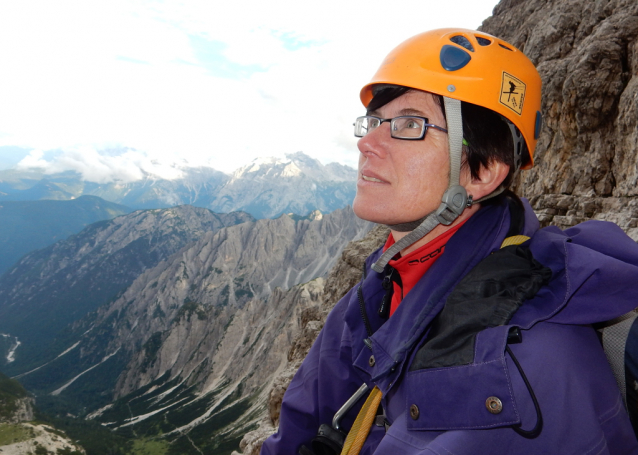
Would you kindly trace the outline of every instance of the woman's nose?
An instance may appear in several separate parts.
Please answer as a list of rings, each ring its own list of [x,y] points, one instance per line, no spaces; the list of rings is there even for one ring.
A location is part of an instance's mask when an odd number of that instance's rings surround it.
[[[359,139],[357,145],[360,152],[364,155],[375,155],[379,157],[384,157],[388,151],[390,143],[392,140],[389,128],[390,128],[390,124],[381,124],[363,137]]]

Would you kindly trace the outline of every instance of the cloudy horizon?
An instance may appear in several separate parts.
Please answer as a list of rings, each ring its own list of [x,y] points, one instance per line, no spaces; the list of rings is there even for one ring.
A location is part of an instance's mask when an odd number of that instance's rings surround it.
[[[355,167],[358,153],[351,129],[353,119],[363,111],[357,94],[392,48],[410,36],[428,29],[453,26],[476,29],[491,13],[497,0],[451,0],[445,3],[424,1],[414,4],[373,1],[360,4],[332,1],[305,3],[290,0],[237,2],[128,0],[101,1],[77,0],[26,0],[22,2],[5,2],[0,8],[0,59],[5,70],[0,74],[0,169],[42,167],[48,172],[74,170],[88,180],[101,181],[138,179],[146,172],[174,179],[182,166],[207,166],[228,173],[258,157],[280,156],[301,151],[325,164],[333,161]]]

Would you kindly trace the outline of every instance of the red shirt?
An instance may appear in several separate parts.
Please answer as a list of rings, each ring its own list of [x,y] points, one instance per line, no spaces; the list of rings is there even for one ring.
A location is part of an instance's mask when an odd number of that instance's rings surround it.
[[[408,254],[397,259],[393,259],[389,261],[389,265],[396,269],[402,281],[402,289],[397,282],[393,282],[394,290],[391,303],[390,316],[394,313],[402,300],[444,251],[446,243],[451,237],[467,220],[463,221],[424,245]],[[391,232],[382,251],[385,251],[395,243],[394,239]]]

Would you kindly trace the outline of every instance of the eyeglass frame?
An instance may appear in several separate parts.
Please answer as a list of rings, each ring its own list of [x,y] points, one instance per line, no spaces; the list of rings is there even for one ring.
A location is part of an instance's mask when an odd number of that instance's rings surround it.
[[[366,115],[364,116],[357,117],[353,126],[356,126],[356,122],[360,119],[367,118],[371,118],[379,120],[379,125],[375,129],[381,126],[385,122],[390,122],[391,131],[390,132],[392,138],[402,140],[422,140],[425,138],[428,128],[432,127],[447,134],[448,130],[437,125],[432,124],[428,123],[428,118],[423,117],[419,116],[409,115],[399,116],[392,118],[386,118],[386,119],[375,116]],[[420,137],[409,138],[405,137],[396,137],[392,135],[394,121],[402,118],[416,118],[425,121]],[[362,136],[356,135],[356,127],[355,129],[355,137],[364,137],[371,132],[371,131]]]

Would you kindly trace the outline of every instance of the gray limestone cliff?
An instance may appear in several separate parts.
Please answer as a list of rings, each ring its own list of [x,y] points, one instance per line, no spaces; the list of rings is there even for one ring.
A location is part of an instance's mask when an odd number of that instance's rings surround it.
[[[77,443],[69,438],[63,431],[41,423],[34,422],[35,409],[34,404],[35,400],[22,386],[19,382],[0,373],[0,452],[4,455],[17,455],[39,453],[44,449],[46,453],[61,453],[83,454],[86,452]]]
[[[517,193],[528,198],[544,224],[554,224],[564,228],[589,219],[609,220],[618,223],[634,240],[638,240],[638,114],[638,3],[634,0],[581,1],[575,0],[503,0],[494,9],[493,16],[484,21],[481,30],[505,39],[526,53],[536,65],[543,80],[543,96],[542,109],[544,124],[536,152],[536,165],[532,170],[521,172],[515,184]]]
[[[17,423],[34,420],[34,399],[27,392],[19,382],[0,373],[0,423]]]

